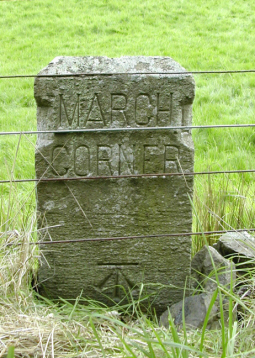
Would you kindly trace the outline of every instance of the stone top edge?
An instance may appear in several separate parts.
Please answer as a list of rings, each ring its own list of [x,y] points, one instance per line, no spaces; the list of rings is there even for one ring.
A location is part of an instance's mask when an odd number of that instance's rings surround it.
[[[80,74],[78,73],[95,74],[103,74],[134,73],[140,74],[145,73],[161,73],[163,74],[169,72],[186,72],[186,70],[178,63],[169,57],[151,56],[125,56],[118,58],[110,58],[102,56],[95,57],[93,56],[78,57],[66,56],[60,56],[55,58],[43,69],[37,75]],[[185,77],[189,76],[192,77],[192,74],[185,74]],[[178,74],[175,76],[183,76]]]

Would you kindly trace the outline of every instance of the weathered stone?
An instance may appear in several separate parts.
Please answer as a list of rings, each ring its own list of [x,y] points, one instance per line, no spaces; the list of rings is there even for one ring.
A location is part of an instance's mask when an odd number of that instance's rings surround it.
[[[206,315],[208,311],[212,298],[213,292],[207,294],[205,293],[200,294],[187,297],[179,302],[174,304],[169,308],[161,315],[159,325],[169,329],[169,310],[175,325],[178,329],[182,329],[183,325],[183,306],[184,308],[185,328],[198,329],[203,327]],[[212,330],[221,328],[221,317],[220,304],[219,297],[217,297],[210,311],[209,317],[206,328]],[[223,310],[224,324],[227,325],[229,316],[229,302],[227,298],[223,298]],[[236,320],[236,309],[232,315],[233,319]]]
[[[169,309],[174,322],[177,327],[182,328],[183,322],[182,312],[184,307],[185,326],[189,328],[202,328],[214,291],[217,289],[218,285],[215,273],[216,270],[220,285],[226,289],[230,288],[231,279],[233,288],[235,284],[236,276],[235,265],[230,261],[221,256],[212,246],[204,246],[193,258],[191,264],[192,289],[202,293],[185,298],[179,302],[170,306],[170,308],[163,313],[160,318],[160,325],[164,326],[168,329],[169,325]],[[207,325],[207,329],[218,329],[221,327],[220,306],[219,296],[218,295],[210,312],[209,319]],[[229,302],[227,296],[223,297],[223,301],[224,323],[227,324],[229,315]],[[232,315],[236,319],[236,308]]]
[[[168,74],[168,72],[181,72],[186,71],[170,58],[150,57],[124,57],[116,60],[104,57],[58,57],[38,74],[50,76],[35,79],[35,96],[37,104],[38,130],[66,130],[66,134],[46,133],[38,135],[36,155],[36,178],[88,178],[77,181],[38,182],[37,193],[38,228],[46,228],[38,233],[41,240],[67,240],[156,234],[160,236],[130,240],[80,242],[65,244],[41,245],[41,266],[39,271],[40,292],[52,298],[76,298],[83,290],[83,295],[107,303],[122,302],[129,290],[135,299],[139,297],[139,285],[144,282],[147,294],[154,293],[153,304],[157,312],[163,312],[169,303],[179,301],[182,297],[186,278],[190,273],[191,237],[159,237],[165,234],[191,231],[192,213],[189,197],[193,195],[193,176],[171,176],[104,179],[100,177],[193,171],[193,144],[190,131],[186,129],[166,130],[164,126],[182,126],[191,125],[191,107],[194,97],[194,80],[190,74]],[[91,132],[71,133],[70,129],[90,129]],[[57,74],[71,75],[66,77],[49,77]],[[155,283],[165,287],[159,293]],[[82,73],[87,75],[75,76]]]
[[[234,287],[236,276],[235,265],[230,261],[226,259],[216,251],[213,247],[205,245],[193,258],[191,264],[191,275],[193,279],[193,288],[197,290],[201,290],[206,292],[210,292],[214,291],[217,287],[217,282],[215,272],[215,268],[217,273],[219,283],[229,289],[231,280]]]
[[[177,328],[181,329],[183,325],[183,304],[184,306],[184,310],[185,324],[186,328],[202,328],[205,318],[211,299],[211,295],[201,294],[184,298],[184,304],[183,300],[173,305],[161,315],[159,325],[169,329],[169,309],[174,323]],[[208,323],[209,328],[216,316],[218,311],[217,305],[214,305],[211,311],[210,317]]]
[[[233,232],[222,235],[217,243],[214,247],[221,255],[227,258],[231,258],[238,266],[238,271],[250,267],[255,267],[255,238],[248,233],[244,231],[245,232]]]

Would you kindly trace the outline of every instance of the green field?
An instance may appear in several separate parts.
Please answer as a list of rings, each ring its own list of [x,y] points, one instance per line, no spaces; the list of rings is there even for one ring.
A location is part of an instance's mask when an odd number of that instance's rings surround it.
[[[0,75],[36,74],[56,56],[104,56],[113,57],[142,55],[147,56],[169,56],[190,71],[255,69],[255,2],[251,0],[238,1],[200,0],[164,0],[160,1],[152,0],[93,0],[45,1],[34,0],[0,1]],[[0,184],[0,236],[2,240],[0,281],[3,285],[0,295],[4,308],[9,303],[21,314],[45,316],[53,314],[59,317],[50,328],[42,318],[41,330],[46,332],[42,339],[45,345],[55,323],[60,325],[58,339],[66,347],[65,355],[56,353],[54,357],[90,357],[94,355],[82,355],[86,342],[81,339],[77,332],[80,323],[83,334],[87,323],[90,348],[96,351],[95,357],[133,357],[117,333],[114,338],[123,346],[120,353],[111,348],[104,329],[98,331],[99,338],[95,339],[94,326],[81,320],[82,314],[65,305],[66,311],[37,306],[32,300],[29,285],[30,275],[35,266],[37,252],[28,250],[24,258],[23,251],[4,252],[6,236],[1,233],[17,231],[17,240],[24,241],[34,237],[34,195],[33,184]],[[240,175],[200,176],[195,177],[194,216],[194,230],[217,230],[232,228],[255,227],[254,193],[255,189],[254,173]],[[193,125],[255,123],[255,73],[242,74],[195,74],[196,96],[193,108]],[[192,132],[195,145],[195,171],[247,169],[255,169],[255,133],[253,128],[230,128],[226,129],[196,129]],[[33,96],[33,78],[0,79],[0,131],[23,131],[36,129],[36,105]],[[32,135],[22,136],[0,136],[0,179],[34,178],[35,174],[34,167],[34,150],[36,137]],[[208,334],[204,350],[208,357],[227,357],[253,357],[252,348],[254,315],[249,315],[245,332],[240,325],[238,333],[246,343],[241,345],[241,337],[232,341],[236,346],[233,352],[226,356],[222,348],[222,334]],[[136,340],[156,339],[152,326],[144,322],[141,329],[145,329],[148,335],[131,331]],[[186,344],[197,349],[199,340],[196,332]],[[148,345],[148,356],[140,349],[138,357],[154,357]],[[9,317],[7,321],[14,325],[17,317],[3,311]],[[162,340],[171,340],[170,334],[159,331]],[[194,238],[194,251],[202,244],[199,238]],[[68,322],[72,325],[65,341],[65,330]],[[21,266],[13,267],[11,258],[17,260]],[[168,357],[159,343],[162,351],[157,357]],[[104,318],[97,317],[96,330]],[[10,339],[11,344],[21,346],[16,341]],[[31,263],[26,259],[30,254],[33,259]],[[111,327],[117,324],[111,317]],[[50,343],[45,357],[50,355]],[[191,358],[198,353],[189,352]],[[125,329],[119,324],[118,329]]]
[[[240,4],[234,1],[228,1],[222,4],[218,1],[197,2],[191,1],[162,1],[158,3],[152,0],[148,1],[59,1],[55,2],[47,1],[0,1],[0,25],[1,33],[0,75],[36,74],[55,57],[61,55],[75,56],[98,55],[117,57],[124,55],[147,55],[170,56],[188,70],[196,71],[209,70],[231,70],[252,69],[254,65],[254,33],[255,23],[254,12],[255,6],[250,0]],[[231,124],[254,123],[254,103],[255,73],[247,74],[207,74],[195,75],[196,87],[196,97],[193,108],[193,121],[194,125],[213,124]],[[255,136],[253,129],[237,128],[231,129],[208,129],[192,130],[195,144],[195,171],[218,170],[249,169],[255,168],[254,150]],[[33,78],[23,79],[0,79],[0,131],[36,130],[36,108],[33,96]],[[34,177],[34,152],[35,136],[19,137],[0,137],[0,166],[2,179]],[[236,195],[241,181],[253,188],[254,174],[231,175],[229,179],[231,183],[228,190]],[[208,178],[196,177],[197,188],[205,188]],[[28,184],[21,184],[17,189],[18,193],[27,192]],[[222,177],[212,179],[216,188],[221,187]],[[8,193],[8,184],[1,188],[3,193]]]

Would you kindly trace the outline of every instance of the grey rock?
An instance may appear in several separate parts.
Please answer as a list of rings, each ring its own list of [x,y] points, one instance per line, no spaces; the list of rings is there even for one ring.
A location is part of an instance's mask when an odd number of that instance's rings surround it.
[[[67,130],[66,134],[43,133],[38,135],[36,155],[36,178],[83,178],[96,177],[96,179],[64,182],[39,182],[37,189],[38,228],[46,228],[38,233],[39,240],[68,240],[186,232],[191,232],[192,210],[189,198],[193,193],[193,176],[188,176],[99,179],[100,177],[145,174],[151,174],[193,171],[194,151],[191,133],[188,129],[170,131],[163,128],[167,126],[186,126],[192,124],[192,105],[195,89],[193,77],[171,58],[157,57],[125,57],[119,58],[95,57],[56,57],[39,75],[49,75],[66,74],[70,77],[36,77],[35,82],[35,97],[37,104],[37,116],[38,130]],[[169,303],[178,301],[182,298],[186,277],[190,275],[191,237],[154,237],[135,240],[99,241],[78,242],[66,245],[40,245],[42,265],[39,270],[40,293],[52,298],[74,299],[83,291],[83,295],[109,304],[119,302],[124,303],[127,295],[132,294],[134,299],[139,299],[139,288],[142,282],[147,290],[146,294],[156,294],[153,300],[153,306],[158,313],[163,312]],[[73,129],[90,129],[90,132],[79,133],[67,132]],[[157,295],[157,284],[165,287]],[[86,72],[86,76],[74,76]]]
[[[231,258],[238,267],[238,271],[246,268],[255,267],[255,238],[248,233],[244,231],[245,232],[235,232],[227,233],[221,236],[219,240],[215,246],[215,249],[223,256],[227,258]]]
[[[210,246],[205,245],[193,258],[191,264],[191,271],[192,283],[193,289],[200,291],[210,292],[214,291],[217,287],[217,282],[215,272],[215,268],[218,276],[219,283],[227,288],[230,287],[231,279],[234,287],[235,283],[236,277],[235,265],[230,261],[226,259],[216,251],[216,249]]]
[[[183,326],[183,305],[184,307],[185,327],[192,329],[199,329],[203,327],[205,319],[212,297],[212,293],[208,294],[202,293],[202,294],[191,296],[184,299],[177,303],[173,305],[161,315],[159,325],[169,329],[169,310],[175,325],[180,330]],[[211,309],[206,329],[219,329],[221,326],[219,300],[217,299]],[[223,305],[224,311],[224,323],[227,324],[228,316],[228,302],[225,298]]]
[[[186,327],[195,329],[203,327],[205,318],[213,295],[218,286],[215,271],[216,270],[218,278],[219,284],[226,289],[230,288],[231,279],[234,288],[236,277],[235,265],[230,261],[221,256],[212,246],[205,246],[193,257],[191,264],[191,275],[193,283],[192,285],[194,292],[203,292],[185,298],[177,303],[170,306],[170,308],[163,313],[160,318],[160,325],[169,328],[169,310],[176,326],[181,329],[183,325],[183,307],[184,311],[185,323]],[[220,304],[219,295],[218,295],[210,312],[209,318],[206,329],[218,329],[221,327]],[[224,323],[228,325],[229,309],[229,302],[227,296],[223,296],[223,303]],[[236,309],[232,314],[235,320],[236,316]]]

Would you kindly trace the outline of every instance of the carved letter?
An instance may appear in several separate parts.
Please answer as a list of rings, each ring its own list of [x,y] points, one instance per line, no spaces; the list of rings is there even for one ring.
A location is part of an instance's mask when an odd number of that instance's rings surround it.
[[[147,94],[141,94],[136,98],[135,105],[135,120],[137,124],[141,125],[145,125],[149,123],[152,114],[150,100],[150,96]]]
[[[97,148],[97,175],[107,176],[108,175],[113,175],[112,169],[111,167],[112,151],[111,147],[106,145],[98,145]]]
[[[169,94],[169,104],[168,108],[160,109],[160,95],[158,92],[157,97],[157,116],[156,114],[157,125],[161,125],[162,126],[171,124],[172,116],[172,100],[173,94],[171,93]],[[168,96],[164,96],[164,104],[166,104],[166,97],[168,97]]]
[[[72,104],[72,106],[73,112],[71,116],[68,115],[68,111],[62,94],[60,94],[60,106],[59,110],[60,122],[60,127],[62,127],[62,124],[65,128],[66,121],[68,123],[69,127],[72,127],[74,123],[75,126],[79,127],[79,114],[80,116],[79,110],[80,112],[79,98],[80,94],[77,94],[77,100],[75,104]],[[75,122],[74,118],[75,120],[75,114],[77,111],[77,118]],[[76,121],[76,125],[75,124]]]
[[[90,156],[89,149],[86,145],[82,145],[78,147],[77,147],[75,151],[74,158],[74,171],[76,175],[81,176],[85,176],[89,174],[90,168]]]
[[[163,159],[162,154],[158,146],[154,145],[144,145],[143,172],[145,174],[158,173],[162,173],[163,171]]]
[[[98,94],[96,92],[92,100],[89,110],[85,125],[86,125],[87,122],[96,122],[100,123],[100,121],[103,126],[105,125],[105,121],[102,110],[99,100]]]
[[[178,148],[174,146],[172,146],[166,145],[165,148],[164,168],[164,170],[165,173],[177,172],[178,164]]]
[[[65,175],[70,167],[69,161],[67,148],[59,145],[54,148],[52,154],[52,167],[54,174],[61,176]]]
[[[126,95],[122,94],[116,94],[111,94],[111,122],[113,125],[116,121],[118,125],[120,122],[125,124],[125,125],[129,124],[127,122],[127,119],[124,110],[126,109],[127,101]]]
[[[134,174],[134,155],[132,149],[130,148],[123,148],[122,145],[119,145],[119,175],[128,174]]]

